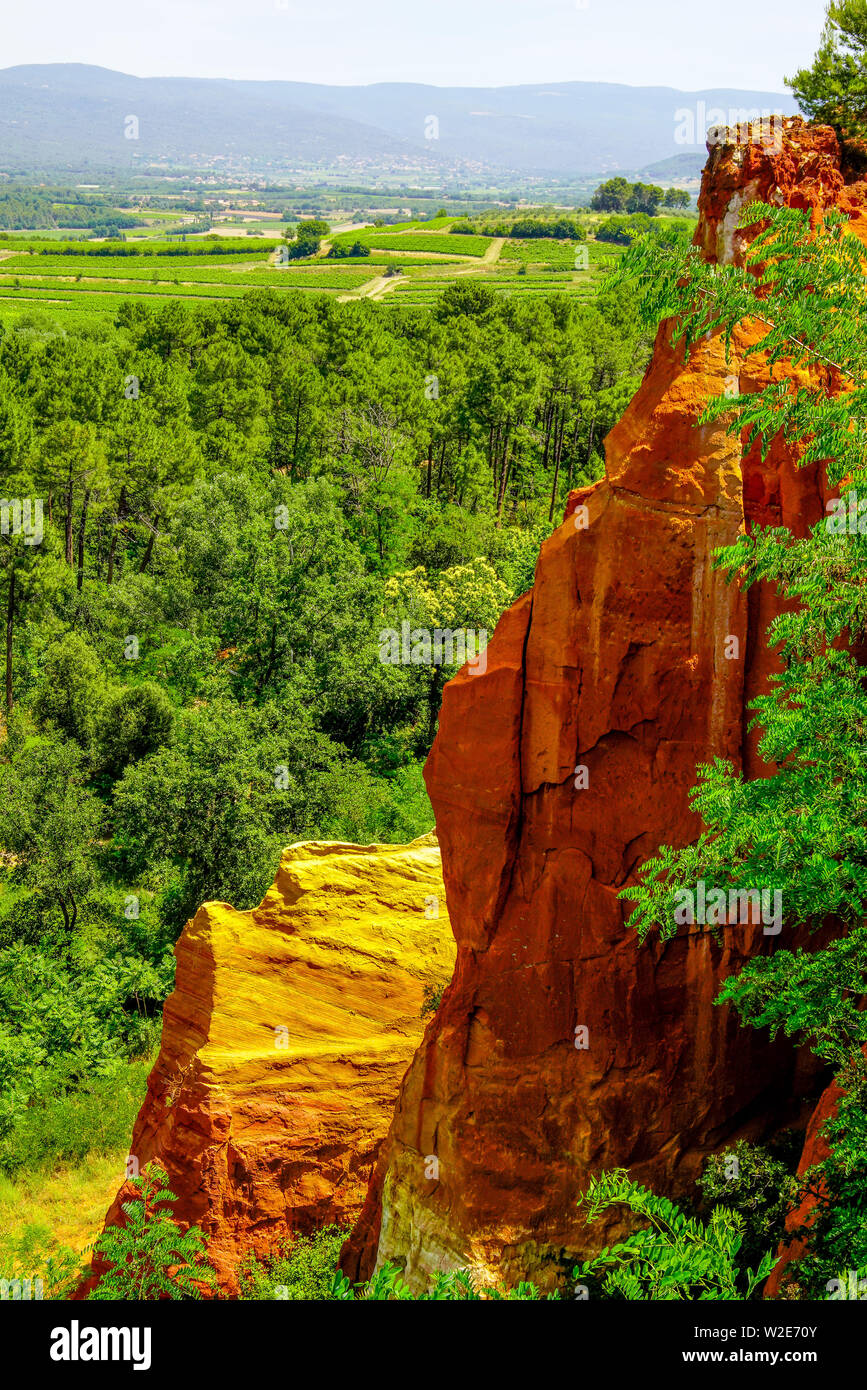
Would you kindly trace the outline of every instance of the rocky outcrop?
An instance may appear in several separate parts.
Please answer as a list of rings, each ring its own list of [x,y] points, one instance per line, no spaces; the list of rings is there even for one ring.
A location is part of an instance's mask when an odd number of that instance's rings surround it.
[[[181,1225],[198,1224],[210,1237],[209,1253],[224,1292],[235,1293],[237,1265],[246,1252],[267,1253],[292,1231],[307,1231],[326,1222],[351,1223],[360,1210],[374,1157],[387,1128],[399,1084],[423,1032],[422,1008],[425,986],[438,991],[450,976],[455,950],[444,902],[439,848],[433,834],[406,846],[359,847],[333,843],[300,843],[284,851],[275,882],[257,909],[245,913],[216,902],[201,907],[178,940],[175,990],[165,1004],[162,1043],[130,1144],[131,1161],[141,1168],[154,1158],[164,1166],[178,1200],[173,1213]],[[124,1183],[108,1215],[106,1225],[122,1221],[121,1204],[131,1193]]]
[[[825,493],[816,468],[798,469],[791,451],[779,441],[764,461],[715,424],[696,423],[709,397],[762,384],[762,361],[744,354],[759,329],[747,323],[735,336],[728,362],[719,335],[703,340],[685,364],[666,323],[660,330],[645,381],[606,443],[606,479],[572,498],[566,520],[542,548],[533,589],[504,615],[489,646],[484,674],[465,668],[445,689],[439,732],[425,772],[442,847],[445,884],[458,955],[454,978],[404,1080],[361,1219],[342,1259],[348,1274],[363,1278],[386,1259],[398,1262],[414,1287],[441,1268],[469,1267],[487,1282],[535,1275],[545,1284],[623,1229],[616,1220],[586,1229],[575,1207],[591,1173],[618,1166],[671,1197],[690,1196],[705,1157],[739,1136],[755,1138],[801,1116],[820,1083],[814,1059],[739,1023],[714,1001],[722,980],[778,940],[754,925],[728,929],[723,945],[694,927],[666,945],[639,945],[618,892],[662,842],[690,844],[701,828],[687,806],[698,764],[721,756],[752,775],[767,773],[746,730],[749,704],[774,668],[763,634],[779,606],[771,590],[742,592],[713,567],[713,553],[752,522],[783,524],[800,536],[823,515]],[[742,255],[737,213],[753,197],[788,205],[846,206],[863,228],[862,188],[845,188],[833,132],[793,120],[778,149],[729,142],[714,149],[705,175],[696,242],[720,261]]]
[[[810,1228],[817,1215],[817,1198],[814,1190],[806,1193],[797,1207],[790,1212],[786,1220],[786,1237],[777,1252],[778,1262],[764,1288],[764,1297],[771,1299],[786,1295],[787,1286],[793,1282],[791,1265],[806,1253]],[[842,1093],[839,1087],[832,1082],[823,1093],[808,1123],[802,1154],[797,1169],[798,1176],[802,1177],[814,1166],[824,1162],[830,1156],[830,1147],[824,1131],[826,1124],[834,1118]]]

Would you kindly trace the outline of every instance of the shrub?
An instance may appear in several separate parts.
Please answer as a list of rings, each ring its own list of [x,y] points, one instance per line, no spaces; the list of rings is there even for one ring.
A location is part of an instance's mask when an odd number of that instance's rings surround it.
[[[182,1232],[167,1211],[157,1210],[161,1205],[177,1200],[167,1185],[167,1175],[156,1163],[151,1166],[131,1182],[138,1192],[135,1198],[121,1205],[127,1219],[127,1225],[109,1227],[95,1244],[94,1251],[97,1258],[108,1262],[110,1267],[89,1295],[91,1300],[155,1300],[166,1298],[176,1301],[201,1298],[201,1285],[214,1288],[215,1274],[206,1259],[207,1237],[194,1225]]]
[[[764,1250],[776,1247],[783,1236],[787,1212],[797,1201],[799,1190],[798,1180],[782,1160],[764,1147],[739,1140],[732,1148],[710,1158],[698,1183],[705,1201],[710,1205],[720,1205],[738,1213],[745,1222],[744,1238],[740,1253],[743,1259],[760,1260]]]
[[[573,1275],[578,1281],[602,1279],[602,1290],[608,1297],[647,1301],[698,1300],[742,1301],[751,1298],[778,1262],[770,1252],[764,1255],[755,1274],[749,1268],[743,1273],[735,1262],[742,1244],[745,1224],[740,1214],[721,1206],[714,1208],[708,1223],[689,1217],[676,1206],[630,1180],[626,1170],[615,1169],[593,1179],[583,1199],[591,1221],[613,1206],[623,1205],[649,1224],[613,1247],[606,1247],[593,1260],[577,1265]]]
[[[292,1301],[325,1300],[329,1298],[340,1250],[350,1231],[331,1224],[308,1236],[299,1236],[285,1243],[271,1262],[263,1263],[251,1255],[244,1263],[239,1272],[240,1298],[247,1301],[277,1299]]]
[[[105,681],[98,657],[87,643],[75,633],[67,633],[49,646],[45,654],[40,682],[33,704],[34,715],[42,724],[50,724],[85,748],[91,740],[94,714],[102,699]]]
[[[614,216],[607,219],[596,229],[596,240],[621,245],[629,245],[635,238],[644,234],[650,230],[650,217],[643,213],[637,213],[629,216]]]
[[[308,1236],[299,1236],[286,1243],[280,1252],[269,1261],[261,1262],[251,1255],[240,1270],[240,1296],[242,1300],[403,1301],[533,1301],[543,1297],[535,1285],[522,1281],[512,1290],[478,1285],[466,1270],[439,1274],[424,1293],[413,1295],[397,1265],[385,1264],[370,1281],[354,1286],[337,1267],[341,1247],[350,1232],[332,1224]]]
[[[97,1076],[86,1080],[70,1092],[49,1095],[21,1110],[0,1143],[0,1168],[7,1173],[53,1168],[57,1163],[78,1163],[91,1154],[103,1155],[122,1150],[128,1139],[143,1098],[150,1062],[137,1060],[107,1077]]]
[[[440,1005],[444,989],[443,985],[437,986],[426,984],[423,991],[423,997],[420,1016],[423,1019],[436,1013]]]
[[[335,1273],[330,1296],[337,1301],[539,1301],[543,1296],[535,1284],[523,1280],[513,1289],[478,1285],[468,1271],[461,1270],[438,1274],[427,1290],[417,1295],[413,1294],[404,1279],[401,1271],[396,1265],[387,1263],[367,1283],[354,1286],[339,1270]],[[556,1293],[547,1295],[548,1301],[557,1301],[559,1297]]]

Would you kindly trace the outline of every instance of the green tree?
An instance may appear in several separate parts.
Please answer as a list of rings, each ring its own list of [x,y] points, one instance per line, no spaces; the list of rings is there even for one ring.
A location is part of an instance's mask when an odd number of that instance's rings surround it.
[[[313,239],[320,240],[330,234],[330,227],[327,221],[317,218],[305,218],[298,222],[295,232],[298,238]]]
[[[331,1294],[335,1268],[350,1230],[334,1225],[319,1228],[312,1236],[297,1236],[286,1242],[277,1255],[265,1265],[252,1255],[242,1265],[239,1271],[239,1295],[242,1300],[280,1299],[286,1301],[328,1300]]]
[[[760,1262],[765,1251],[776,1249],[784,1236],[786,1215],[802,1196],[802,1185],[792,1171],[799,1155],[790,1151],[787,1164],[775,1151],[739,1139],[733,1146],[719,1154],[710,1155],[699,1182],[703,1201],[711,1206],[725,1206],[740,1214],[745,1224],[741,1257],[749,1262]],[[797,1140],[797,1135],[789,1134],[790,1139]]]
[[[595,211],[625,212],[632,191],[632,186],[627,179],[621,176],[617,176],[602,183],[593,194],[591,201],[591,206]]]
[[[813,121],[832,124],[846,141],[867,136],[867,0],[833,0],[827,7],[825,24],[819,48],[810,68],[800,69],[793,77],[785,79],[806,115]]]
[[[299,235],[288,243],[287,252],[289,259],[307,259],[317,255],[321,247],[321,238],[312,235],[299,229]]]
[[[173,732],[175,715],[171,701],[165,691],[153,682],[144,682],[139,685],[119,689],[109,695],[99,711],[95,734],[99,764],[113,777],[119,777],[126,765],[144,757],[170,742]]]
[[[664,190],[658,186],[638,182],[632,186],[626,205],[626,211],[630,214],[642,213],[652,217],[656,215],[664,197]]]
[[[85,757],[77,743],[52,737],[30,737],[0,769],[0,844],[16,858],[10,877],[48,899],[62,914],[67,950],[77,922],[80,905],[95,881],[94,853],[102,819],[100,804],[87,788]]]
[[[41,676],[33,700],[33,712],[41,723],[52,726],[84,748],[89,748],[106,690],[105,675],[98,656],[84,638],[73,631],[50,643],[43,657]]]

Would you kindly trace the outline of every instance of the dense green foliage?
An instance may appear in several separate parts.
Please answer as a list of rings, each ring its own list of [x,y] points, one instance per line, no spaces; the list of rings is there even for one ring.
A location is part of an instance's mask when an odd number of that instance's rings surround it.
[[[650,217],[645,213],[639,212],[631,215],[616,215],[605,219],[598,227],[596,233],[597,240],[617,245],[628,246],[635,240],[645,235],[651,229]]]
[[[543,1297],[535,1284],[524,1280],[511,1289],[479,1284],[468,1271],[460,1270],[439,1274],[426,1290],[419,1294],[413,1294],[403,1277],[402,1271],[394,1264],[384,1264],[366,1284],[352,1287],[348,1279],[338,1271],[335,1275],[330,1296],[337,1301],[537,1301]],[[549,1295],[553,1300],[558,1295]]]
[[[740,1214],[744,1222],[743,1242],[739,1254],[748,1265],[758,1265],[767,1250],[776,1250],[784,1235],[786,1215],[799,1201],[803,1188],[794,1173],[800,1154],[800,1136],[788,1131],[769,1148],[739,1140],[731,1148],[709,1158],[699,1182],[704,1206],[709,1209],[720,1205]]]
[[[234,240],[216,235],[212,238],[198,237],[185,241],[143,241],[139,243],[110,244],[96,243],[92,245],[82,245],[77,242],[53,242],[38,248],[40,254],[48,256],[135,257],[183,257],[209,255],[236,255],[250,257],[252,247],[249,240],[244,238]],[[257,253],[274,250],[281,244],[274,240],[255,243]]]
[[[16,229],[85,228],[95,235],[98,229],[105,235],[119,234],[122,230],[140,225],[142,220],[138,215],[118,210],[105,195],[71,189],[49,189],[13,186],[0,190],[0,230]]]
[[[512,224],[509,233],[511,237],[519,239],[549,238],[582,241],[586,240],[586,232],[576,219],[562,217],[549,221],[531,217],[523,217]]]
[[[332,246],[328,254],[330,259],[344,259],[350,257],[364,258],[371,256],[371,249],[357,240],[350,244],[346,243],[337,243]]]
[[[67,1089],[69,1066],[64,1050],[70,1042],[68,1032],[60,1035],[56,1068],[48,1061],[39,1080],[38,1102],[20,1107],[0,1143],[0,1167],[7,1175],[45,1173],[57,1164],[75,1165],[90,1157],[111,1156],[125,1152],[145,1091],[150,1060],[121,1063],[128,1050],[120,1038],[115,1049],[119,1065],[89,1079],[85,1074],[79,1085]],[[86,1014],[81,1021],[83,1027],[92,1026],[91,1018]]]
[[[320,1228],[311,1236],[299,1236],[284,1243],[281,1249],[269,1260],[263,1261],[250,1255],[239,1269],[240,1299],[257,1301],[271,1299],[294,1301],[330,1299],[337,1264],[341,1249],[350,1232],[335,1225]]]
[[[687,208],[691,202],[689,193],[685,190],[672,187],[666,190],[658,186],[640,182],[632,183],[622,176],[617,176],[599,185],[591,200],[591,207],[596,211],[655,216],[661,207],[672,208]]]
[[[464,1270],[439,1275],[422,1294],[412,1294],[397,1265],[386,1264],[366,1283],[354,1285],[336,1268],[341,1248],[350,1231],[329,1225],[308,1236],[300,1236],[288,1241],[276,1255],[265,1262],[250,1256],[242,1267],[240,1274],[241,1298],[246,1300],[395,1301],[428,1301],[537,1300],[542,1296],[533,1284],[524,1281],[511,1290],[482,1286]]]

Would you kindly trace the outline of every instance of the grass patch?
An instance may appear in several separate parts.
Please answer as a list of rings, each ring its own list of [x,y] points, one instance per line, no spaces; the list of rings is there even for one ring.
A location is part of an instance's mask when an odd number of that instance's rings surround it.
[[[29,1106],[18,1115],[0,1142],[0,1173],[10,1178],[26,1173],[46,1173],[58,1165],[82,1163],[86,1158],[117,1154],[129,1141],[135,1119],[144,1097],[151,1061],[140,1059],[132,1062],[116,1075],[94,1079],[63,1095],[50,1097]]]

